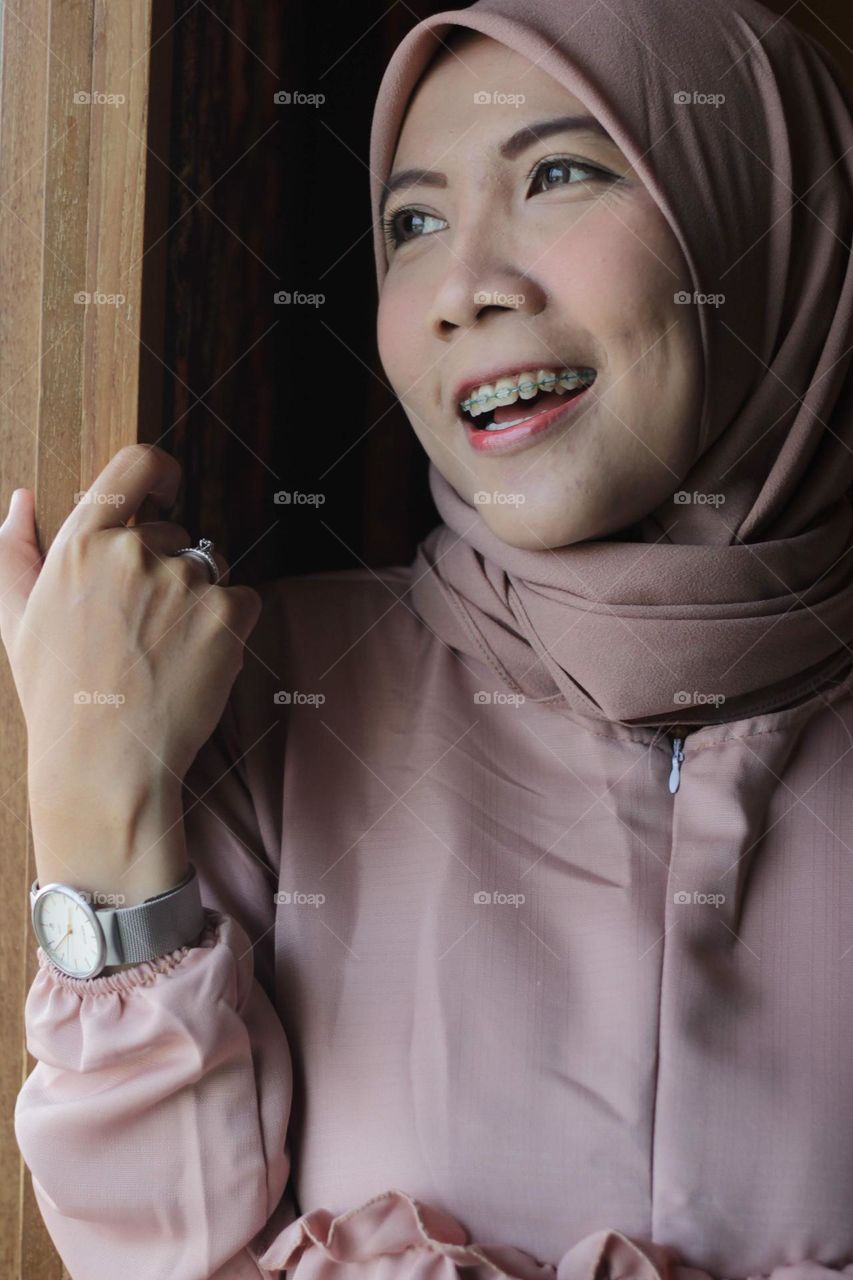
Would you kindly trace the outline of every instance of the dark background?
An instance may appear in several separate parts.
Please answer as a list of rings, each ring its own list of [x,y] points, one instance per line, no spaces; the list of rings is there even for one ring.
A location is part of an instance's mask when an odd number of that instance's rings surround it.
[[[362,4],[260,3],[255,0],[161,0],[155,17],[157,83],[172,86],[151,108],[145,254],[152,254],[143,303],[144,354],[141,375],[141,436],[178,455],[185,479],[171,518],[186,526],[192,537],[211,536],[232,562],[232,582],[251,582],[314,570],[407,563],[420,539],[439,520],[427,488],[427,459],[379,365],[375,336],[376,305],[367,160],[371,115],[381,75],[397,43],[421,17],[455,6],[414,0]],[[844,67],[853,66],[853,27],[848,0],[776,1],[769,6],[813,32]],[[324,494],[323,505],[275,504],[274,493],[284,490]],[[323,106],[274,103],[278,90],[325,94]],[[322,306],[275,304],[276,291],[326,295]]]
[[[380,367],[375,338],[376,294],[367,162],[371,114],[383,69],[404,32],[441,4],[377,6],[251,3],[246,0],[179,0],[161,6],[157,18],[164,33],[151,55],[161,62],[154,83],[171,83],[171,102],[152,103],[146,246],[140,436],[177,454],[185,473],[177,504],[167,516],[182,523],[194,538],[210,536],[232,562],[232,582],[248,582],[325,568],[403,563],[411,559],[417,542],[438,520],[426,483],[427,460]],[[274,103],[278,90],[325,94],[323,106]],[[275,304],[277,291],[326,295],[322,306]],[[280,490],[325,495],[322,505],[274,503]]]

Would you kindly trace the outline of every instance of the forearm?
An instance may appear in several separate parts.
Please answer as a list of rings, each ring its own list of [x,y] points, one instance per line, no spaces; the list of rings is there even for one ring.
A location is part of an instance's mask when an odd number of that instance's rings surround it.
[[[180,784],[154,779],[132,784],[123,780],[103,781],[98,795],[69,788],[66,800],[31,778],[30,805],[34,850],[39,886],[58,881],[94,895],[101,895],[109,905],[134,906],[177,885],[187,872],[188,862]]]

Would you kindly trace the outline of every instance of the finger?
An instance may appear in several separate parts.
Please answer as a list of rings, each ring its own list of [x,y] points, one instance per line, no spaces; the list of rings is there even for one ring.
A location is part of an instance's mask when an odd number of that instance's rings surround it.
[[[18,488],[12,495],[8,512],[0,527],[0,609],[4,630],[22,615],[27,601],[40,572],[43,561],[35,520],[35,495],[30,489]]]
[[[228,592],[232,597],[237,599],[240,606],[240,625],[236,629],[244,644],[256,625],[262,610],[263,602],[261,595],[254,589],[245,584],[229,587]]]
[[[137,537],[156,555],[164,561],[176,556],[177,552],[192,545],[192,539],[186,530],[176,522],[162,521],[151,521],[121,532],[119,536],[129,535]],[[211,554],[217,567],[220,577],[218,585],[223,585],[227,582],[229,570],[228,562],[222,554],[215,550]],[[203,584],[210,579],[204,577],[205,567],[197,557],[187,557],[192,565],[198,568],[199,582]]]
[[[177,522],[159,520],[149,521],[130,527],[126,532],[142,542],[158,555],[174,555],[180,548],[191,545],[191,538],[187,530]],[[124,536],[124,531],[119,531],[116,536]]]
[[[120,449],[110,460],[89,488],[84,492],[56,535],[56,541],[64,541],[82,531],[91,532],[127,524],[131,516],[135,516],[145,498],[150,495],[161,505],[170,506],[174,503],[181,477],[181,467],[176,458],[157,446],[136,444]]]

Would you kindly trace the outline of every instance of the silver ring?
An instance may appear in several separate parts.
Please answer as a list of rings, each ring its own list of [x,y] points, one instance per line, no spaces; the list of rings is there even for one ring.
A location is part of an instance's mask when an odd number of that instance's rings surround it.
[[[177,556],[191,556],[195,557],[204,563],[208,571],[210,581],[214,586],[219,582],[220,578],[218,567],[211,553],[214,548],[214,544],[210,539],[201,538],[197,547],[184,547],[173,554]]]

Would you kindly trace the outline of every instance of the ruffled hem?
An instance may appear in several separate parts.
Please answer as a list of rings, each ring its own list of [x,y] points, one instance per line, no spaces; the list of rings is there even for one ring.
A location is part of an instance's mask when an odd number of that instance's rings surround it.
[[[577,1280],[715,1280],[708,1271],[684,1265],[674,1247],[629,1238],[617,1230],[605,1229],[590,1234],[570,1248],[554,1266],[514,1247],[473,1243],[455,1217],[393,1188],[338,1216],[323,1208],[306,1213],[283,1229],[257,1260],[259,1266],[272,1273],[288,1269],[288,1280],[452,1280],[458,1267],[469,1268],[464,1280]],[[840,1275],[853,1278],[853,1263],[838,1269],[807,1260],[778,1266],[768,1273],[747,1276],[744,1280],[839,1280]]]
[[[469,1280],[487,1280],[498,1275],[505,1280],[674,1280],[669,1265],[677,1260],[676,1252],[665,1246],[635,1243],[618,1232],[604,1230],[587,1237],[568,1252],[556,1267],[512,1246],[486,1245],[468,1241],[466,1231],[451,1215],[423,1203],[394,1188],[337,1217],[324,1208],[304,1214],[281,1232],[258,1260],[258,1265],[270,1271],[295,1269],[289,1280],[329,1280],[337,1269],[335,1280],[350,1276],[404,1280],[450,1280],[458,1267],[472,1268]]]

